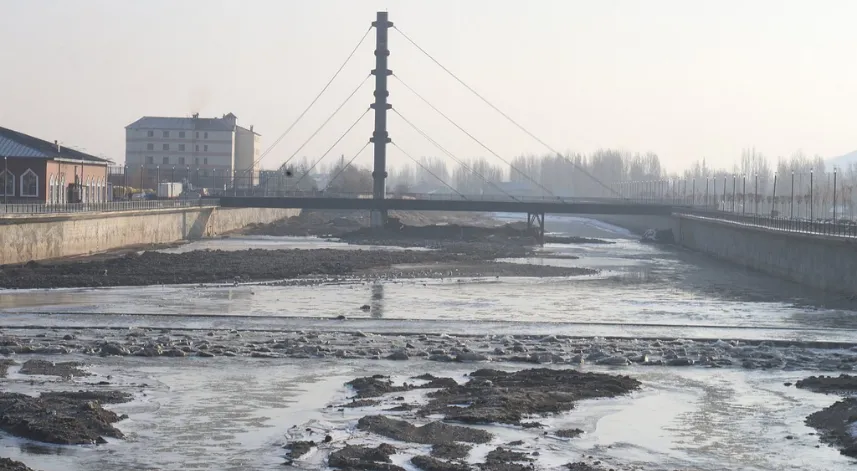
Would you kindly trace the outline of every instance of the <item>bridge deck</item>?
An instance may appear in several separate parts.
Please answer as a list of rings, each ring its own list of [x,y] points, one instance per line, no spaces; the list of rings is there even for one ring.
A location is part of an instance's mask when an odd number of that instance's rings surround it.
[[[616,214],[639,215],[669,215],[679,207],[666,204],[646,204],[627,202],[600,202],[582,200],[570,201],[517,201],[471,200],[377,199],[321,197],[225,196],[220,199],[220,206],[236,208],[246,207],[263,208],[325,209],[340,210],[386,210],[431,211],[491,212],[562,214]]]

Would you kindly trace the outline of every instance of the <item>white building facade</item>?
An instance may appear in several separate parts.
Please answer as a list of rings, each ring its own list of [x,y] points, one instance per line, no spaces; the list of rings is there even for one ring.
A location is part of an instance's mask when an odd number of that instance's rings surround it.
[[[258,182],[258,158],[260,154],[260,136],[253,131],[253,125],[248,129],[238,126],[236,116],[230,113],[218,118],[201,118],[196,114],[191,117],[143,117],[126,127],[126,164],[131,172],[139,169],[150,175],[154,172],[162,176],[161,181],[180,180],[176,176],[196,175],[196,181],[211,182],[201,186],[231,186],[233,180],[238,187],[255,186]]]

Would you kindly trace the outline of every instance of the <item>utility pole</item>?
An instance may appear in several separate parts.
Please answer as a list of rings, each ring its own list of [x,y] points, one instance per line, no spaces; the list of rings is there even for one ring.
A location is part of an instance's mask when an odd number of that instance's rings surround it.
[[[388,76],[393,74],[388,68],[388,29],[394,24],[388,21],[388,12],[377,12],[376,22],[371,23],[376,30],[376,62],[375,69],[371,72],[375,77],[375,101],[371,106],[375,115],[375,126],[372,138],[370,140],[374,145],[373,192],[373,200],[383,200],[386,195],[386,146],[391,140],[387,131],[387,110],[393,108],[387,101],[389,94],[387,86]],[[385,227],[387,216],[386,210],[373,210],[370,215],[371,227],[376,228]]]

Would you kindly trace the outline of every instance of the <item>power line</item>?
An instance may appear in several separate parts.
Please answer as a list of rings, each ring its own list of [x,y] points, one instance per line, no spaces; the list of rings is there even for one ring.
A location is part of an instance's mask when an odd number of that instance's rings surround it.
[[[391,144],[421,168],[437,179],[441,183],[466,200],[468,199],[465,195],[460,192],[450,185],[429,169],[395,143],[391,141]]]
[[[454,121],[425,98],[405,82],[397,75],[393,76],[407,89],[453,125],[490,153],[514,170],[535,184],[547,193],[561,201],[564,201],[543,185],[519,169],[514,165],[507,161],[470,133]]]
[[[366,82],[372,74],[368,74],[363,80],[348,96],[322,124],[310,135],[308,139],[303,142],[297,149],[280,167],[282,169],[320,132],[340,110],[344,107]]]
[[[314,162],[312,166],[303,173],[300,177],[295,183],[295,186],[313,170],[328,154],[349,132],[355,127],[370,110],[372,108],[367,108],[347,130],[336,140],[318,160]]]
[[[461,79],[447,68],[396,26],[392,28],[397,31],[410,43],[443,70],[494,110],[533,139],[555,154],[568,162],[595,182],[606,189],[610,192],[617,195],[622,198],[621,194],[600,180],[568,158],[564,156],[535,135],[509,116],[467,84]]]
[[[344,166],[331,178],[322,190],[323,191],[327,190],[327,189],[339,176],[339,175],[343,173],[345,169],[349,167],[356,158],[368,147],[371,142],[367,141],[359,151],[347,162],[345,166]]]
[[[456,162],[462,167],[481,178],[483,181],[492,186],[515,201],[519,201],[517,198],[510,194],[478,172],[469,166],[460,159],[446,149],[436,141],[409,120],[402,115],[395,107],[392,111],[407,123],[411,127],[436,147]]]
[[[315,104],[349,62],[368,35],[372,28],[371,25],[363,35],[356,45],[351,51],[345,60],[321,90],[306,108],[286,130],[274,142],[268,149],[266,149],[254,163],[253,168],[266,156],[270,153],[273,149],[298,123]]]

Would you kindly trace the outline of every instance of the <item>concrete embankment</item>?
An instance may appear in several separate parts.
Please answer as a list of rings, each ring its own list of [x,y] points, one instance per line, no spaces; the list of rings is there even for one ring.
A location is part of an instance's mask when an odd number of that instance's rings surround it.
[[[266,223],[300,214],[300,209],[270,209],[266,208],[224,209],[213,207],[186,208],[94,213],[63,214],[30,216],[9,216],[0,218],[0,264],[21,263],[33,260],[42,260],[90,254],[136,245],[163,244],[214,236],[242,228],[253,223]]]
[[[684,247],[775,276],[820,289],[849,296],[857,296],[857,240],[797,233],[744,225],[725,221],[719,221],[688,215],[676,216],[679,228],[675,239]]]
[[[598,216],[597,219],[640,234],[649,229],[672,229],[676,243],[688,249],[771,275],[807,286],[848,296],[857,296],[857,240],[789,232],[688,215],[675,215],[671,217],[637,216]]]

